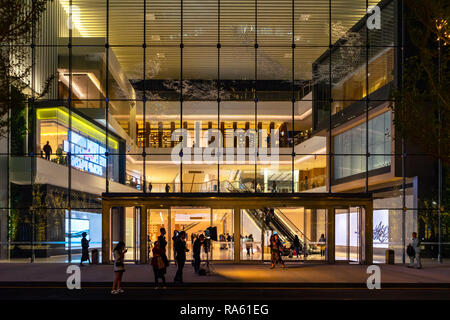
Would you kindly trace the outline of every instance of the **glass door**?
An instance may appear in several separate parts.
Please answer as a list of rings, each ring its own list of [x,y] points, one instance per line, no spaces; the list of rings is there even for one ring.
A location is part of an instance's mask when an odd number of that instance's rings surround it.
[[[348,228],[349,232],[348,237],[349,237],[348,256],[348,260],[351,262],[361,262],[361,219],[360,208],[354,207],[355,208],[350,208],[349,212],[348,221]]]

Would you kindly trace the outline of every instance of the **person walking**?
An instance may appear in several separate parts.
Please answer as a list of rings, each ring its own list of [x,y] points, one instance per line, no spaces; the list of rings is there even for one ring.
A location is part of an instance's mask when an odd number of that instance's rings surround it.
[[[200,234],[194,242],[193,247],[193,256],[194,262],[193,264],[195,273],[198,273],[200,268],[201,260],[201,248],[204,244],[204,242],[205,238],[203,234]]]
[[[174,243],[174,248],[176,252],[176,256],[175,258],[177,262],[177,271],[174,280],[175,283],[179,283],[182,284],[183,282],[183,270],[186,259],[186,252],[190,251],[186,248],[186,243],[185,239],[186,235],[185,231],[180,231],[179,235]]]
[[[43,150],[45,154],[45,160],[50,160],[50,157],[52,153],[52,149],[49,143],[49,142],[48,140],[45,146],[44,144]]]
[[[162,249],[159,241],[156,241],[152,250],[152,252],[153,256],[151,260],[151,264],[153,268],[155,284],[155,289],[158,289],[158,279],[161,278],[163,284],[163,288],[165,288],[166,282],[165,278],[166,270],[166,264],[163,257],[165,253]]]
[[[170,186],[167,184],[166,183],[165,189],[166,193],[169,193],[170,191]]]
[[[84,266],[83,263],[83,262],[87,260],[89,263],[90,265],[91,263],[89,255],[89,242],[91,241],[86,239],[87,234],[88,233],[84,232],[82,234],[81,244],[82,250],[82,254],[80,262],[80,266]]]
[[[123,241],[119,241],[113,251],[114,260],[114,264],[115,280],[114,278],[111,294],[116,294],[123,293],[124,291],[121,287],[121,283],[123,275],[125,271],[124,260],[124,256],[127,251],[125,247],[125,243]]]
[[[282,259],[281,255],[283,248],[283,247],[277,233],[275,233],[271,236],[270,240],[271,260],[272,266],[271,264],[271,269],[273,269],[277,263],[281,263],[282,268],[285,268],[285,265]]]
[[[295,235],[293,242],[293,249],[294,249],[296,253],[296,257],[298,258],[300,253],[301,247],[300,240],[298,236],[299,235]]]
[[[409,256],[410,260],[410,265],[409,263],[408,268],[413,268],[414,266],[414,260],[418,261],[417,262],[417,269],[422,269],[422,267],[420,255],[421,249],[420,247],[421,245],[416,232],[413,232],[412,235],[412,242],[408,244],[414,249],[414,254],[412,254]]]
[[[324,235],[325,234],[321,234],[321,236],[318,242],[319,242],[320,251],[320,255],[321,257],[325,257],[326,247],[326,239]]]
[[[152,190],[152,184],[153,183],[149,182],[148,189],[149,192],[153,191]]]

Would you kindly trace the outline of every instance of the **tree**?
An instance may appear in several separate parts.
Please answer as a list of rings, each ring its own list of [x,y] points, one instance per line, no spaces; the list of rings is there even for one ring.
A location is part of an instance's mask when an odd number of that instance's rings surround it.
[[[413,53],[405,59],[402,88],[394,91],[394,102],[392,106],[395,116],[394,122],[396,127],[397,137],[404,138],[420,147],[426,152],[450,165],[449,149],[450,145],[450,135],[448,123],[450,119],[450,78],[449,60],[450,31],[448,22],[450,18],[450,6],[448,1],[437,1],[410,0],[405,2],[408,10],[406,27],[411,45],[407,45],[406,52]]]
[[[46,8],[47,3],[53,0],[0,0],[0,137],[5,136],[8,130],[9,117],[9,113],[18,102],[13,99],[19,95],[12,95],[11,87],[15,87],[20,93],[31,86],[29,80],[34,63],[31,58],[30,47],[39,25],[39,19]],[[37,99],[47,93],[53,77],[50,77],[37,95]]]

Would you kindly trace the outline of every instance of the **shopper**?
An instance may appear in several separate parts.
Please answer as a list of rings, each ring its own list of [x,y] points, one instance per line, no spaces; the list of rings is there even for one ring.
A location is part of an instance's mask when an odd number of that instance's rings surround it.
[[[80,266],[83,266],[83,262],[86,261],[88,261],[90,265],[91,263],[89,255],[89,244],[90,240],[87,240],[86,235],[87,237],[87,233],[83,231],[82,235],[81,244],[82,250],[82,254],[80,262]]]
[[[203,234],[200,234],[194,242],[193,247],[193,256],[194,262],[193,264],[195,273],[199,273],[198,272],[200,268],[201,260],[201,248],[204,244],[204,242],[205,238]]]
[[[271,258],[272,266],[271,264],[271,269],[273,269],[277,263],[281,263],[282,268],[285,268],[285,265],[283,261],[281,256],[283,249],[283,247],[277,233],[275,233],[271,236],[270,240]]]
[[[122,293],[124,292],[122,288],[121,287],[121,283],[123,275],[125,271],[124,260],[124,256],[127,251],[125,247],[125,243],[123,241],[119,241],[119,242],[116,246],[113,251],[114,259],[114,264],[115,280],[114,278],[111,294],[117,294]]]
[[[43,150],[45,154],[45,158],[46,160],[50,160],[50,157],[52,153],[52,149],[49,143],[49,142],[48,140],[45,146],[44,144]]]
[[[300,239],[299,239],[298,235],[295,235],[292,246],[293,246],[293,251],[294,249],[297,257],[298,259],[301,249]]]
[[[325,234],[321,234],[321,236],[319,240],[320,252],[321,257],[325,257],[326,243],[326,239],[324,235]]]
[[[157,241],[159,242],[161,252],[161,256],[164,262],[166,269],[169,265],[169,263],[166,252],[167,243],[165,235],[166,235],[166,231],[164,227],[160,228],[160,236],[159,236]]]
[[[159,241],[156,241],[152,250],[152,252],[153,256],[151,260],[151,264],[153,268],[155,284],[155,289],[158,289],[158,279],[161,278],[162,280],[163,286],[165,289],[166,280],[165,282],[166,266],[163,256],[164,255],[165,255],[164,251],[162,249]]]
[[[174,248],[176,253],[176,257],[175,258],[177,262],[177,271],[174,280],[175,283],[183,283],[183,270],[186,259],[186,252],[190,251],[186,248],[186,240],[185,242],[186,233],[183,231],[181,231],[178,236],[175,242],[174,243]]]
[[[409,263],[408,268],[413,268],[414,266],[414,260],[417,260],[417,269],[422,269],[422,267],[420,255],[421,249],[420,247],[421,245],[416,232],[413,232],[412,235],[412,241],[409,245],[414,249],[414,254],[409,256],[410,260],[410,265]]]

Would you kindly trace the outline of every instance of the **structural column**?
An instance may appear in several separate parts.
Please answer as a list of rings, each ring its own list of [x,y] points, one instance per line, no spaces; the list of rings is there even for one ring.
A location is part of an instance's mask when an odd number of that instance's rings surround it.
[[[148,263],[148,251],[147,230],[147,207],[145,206],[141,206],[140,215],[139,217],[140,219],[140,264],[144,264]]]
[[[241,208],[236,206],[233,210],[234,217],[233,222],[234,220],[234,263],[239,263],[240,259],[241,246],[240,235],[241,223],[240,214]]]
[[[373,263],[373,205],[372,203],[370,204],[365,206],[364,215],[364,252],[365,254],[364,259],[364,263],[368,265],[374,264]]]
[[[103,199],[102,204],[102,264],[109,264],[111,261],[111,256],[110,258],[111,252],[111,209],[109,205]]]
[[[326,241],[327,239],[326,251],[327,255],[328,263],[335,263],[335,209],[334,207],[330,207],[328,208],[327,209],[327,234]]]

